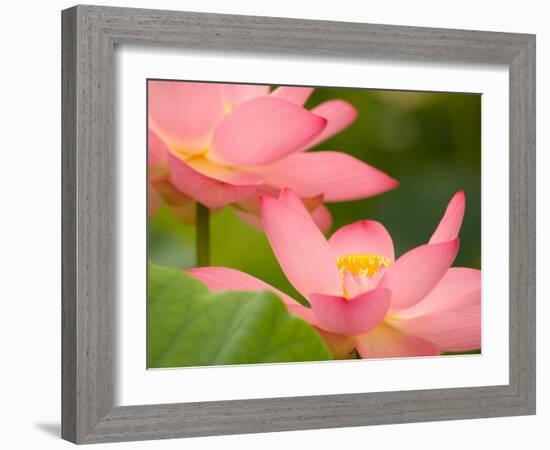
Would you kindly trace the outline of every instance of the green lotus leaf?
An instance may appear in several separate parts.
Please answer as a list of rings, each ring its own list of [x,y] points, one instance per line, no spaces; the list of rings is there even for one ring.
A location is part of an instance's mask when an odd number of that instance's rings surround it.
[[[263,363],[273,363],[326,360],[331,359],[329,351],[320,337],[312,327],[301,319],[289,314],[282,301],[273,293],[268,291],[254,292],[229,291],[214,293],[199,281],[182,271],[170,268],[149,265],[148,278],[147,319],[147,367],[154,368]]]

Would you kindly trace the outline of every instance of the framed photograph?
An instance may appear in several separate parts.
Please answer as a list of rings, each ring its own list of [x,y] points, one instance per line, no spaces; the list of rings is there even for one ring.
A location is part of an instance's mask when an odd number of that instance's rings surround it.
[[[76,6],[62,12],[63,160],[62,437],[77,444],[535,414],[535,39],[534,35],[87,6]]]

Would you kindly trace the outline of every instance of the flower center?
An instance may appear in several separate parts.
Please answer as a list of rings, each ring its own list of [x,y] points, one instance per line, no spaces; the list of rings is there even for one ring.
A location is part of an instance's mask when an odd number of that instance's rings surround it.
[[[343,295],[347,300],[369,289],[370,278],[374,276],[381,268],[385,268],[391,266],[391,260],[383,256],[371,254],[350,254],[343,256],[337,257],[336,261],[341,278]],[[348,272],[351,276],[345,276]]]
[[[391,263],[390,259],[381,255],[367,254],[351,254],[348,255],[337,257],[337,264],[339,271],[342,276],[347,271],[356,276],[363,276],[372,277],[383,267],[389,267]]]

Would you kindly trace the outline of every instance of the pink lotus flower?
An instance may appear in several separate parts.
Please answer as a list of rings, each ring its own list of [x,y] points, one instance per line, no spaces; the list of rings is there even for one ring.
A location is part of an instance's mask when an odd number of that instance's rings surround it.
[[[450,202],[444,216],[428,243],[412,249],[395,260],[392,239],[383,225],[375,221],[359,221],[339,229],[327,241],[296,194],[284,188],[279,199],[262,197],[262,216],[265,230],[276,257],[289,281],[310,302],[310,309],[264,282],[238,270],[220,267],[195,268],[188,271],[213,290],[272,290],[281,297],[290,311],[312,324],[325,339],[335,358],[347,357],[355,348],[362,358],[370,358],[438,355],[444,351],[461,352],[480,348],[481,284],[481,271],[473,269],[450,267],[458,252],[458,235],[464,214],[465,200],[463,192],[457,193]]]
[[[152,196],[150,214],[154,213],[161,198],[180,209],[193,199],[212,209],[232,204],[239,216],[253,224],[259,224],[259,209],[258,194],[277,196],[281,188],[290,187],[301,197],[321,228],[327,229],[331,222],[330,213],[322,203],[352,200],[373,196],[396,187],[398,183],[387,175],[347,154],[332,151],[304,152],[339,132],[355,120],[357,111],[347,102],[340,100],[326,101],[310,111],[302,106],[314,89],[302,87],[280,87],[271,92],[269,86],[157,81],[150,81],[148,85],[149,143],[149,165],[156,173],[150,187],[160,188]]]

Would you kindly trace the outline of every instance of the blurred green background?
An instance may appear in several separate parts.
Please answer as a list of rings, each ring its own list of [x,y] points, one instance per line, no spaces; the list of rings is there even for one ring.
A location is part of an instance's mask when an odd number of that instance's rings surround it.
[[[312,150],[334,150],[346,152],[380,169],[400,182],[400,186],[395,190],[361,201],[327,204],[335,221],[329,235],[343,225],[362,219],[371,219],[381,221],[392,235],[397,256],[414,247],[427,242],[443,214],[447,204],[455,192],[462,189],[466,195],[466,212],[460,236],[460,250],[454,266],[480,268],[481,260],[481,95],[472,94],[440,93],[331,88],[317,88],[305,106],[311,108],[326,100],[338,98],[349,101],[358,111],[358,118],[351,126]],[[301,298],[287,281],[278,264],[263,233],[248,226],[227,208],[211,218],[211,264],[236,268],[256,276],[300,300]],[[183,268],[195,267],[194,226],[182,224],[165,208],[148,223],[148,246],[149,260],[155,264]]]

